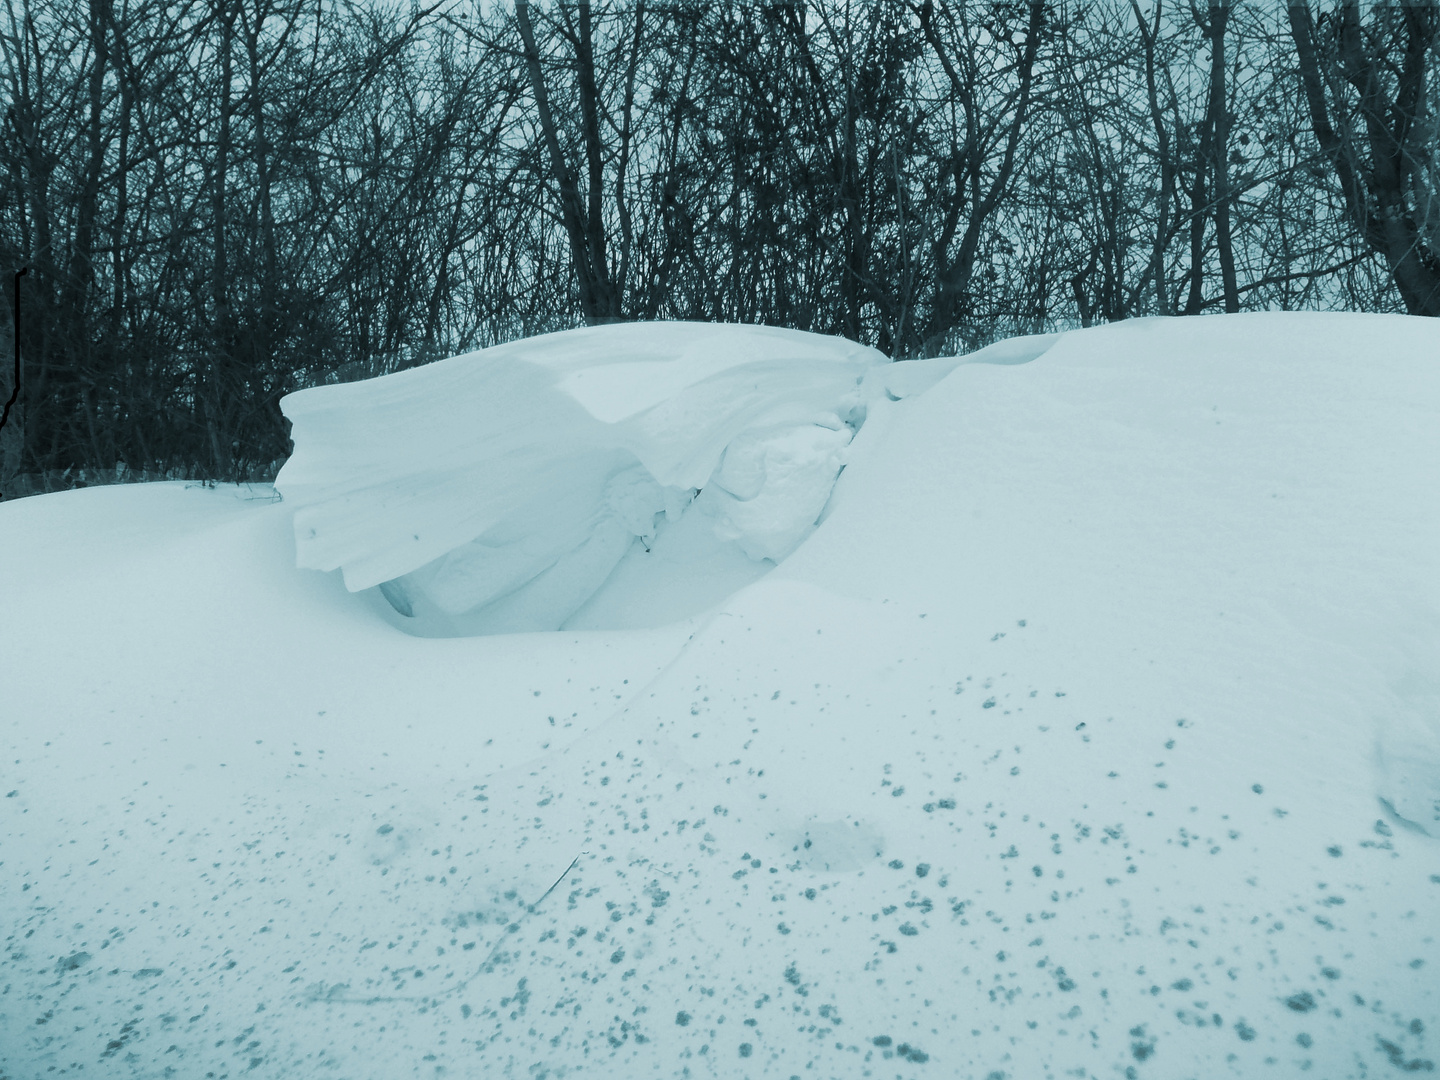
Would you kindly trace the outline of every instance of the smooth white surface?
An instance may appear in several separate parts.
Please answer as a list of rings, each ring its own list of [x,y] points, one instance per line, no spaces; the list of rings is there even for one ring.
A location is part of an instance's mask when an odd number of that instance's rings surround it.
[[[180,485],[82,491],[1,505],[0,908],[8,914],[0,989],[0,1066],[9,1075],[356,1077],[513,1076],[1161,1077],[1384,1076],[1440,1059],[1440,792],[1440,358],[1433,321],[1359,316],[1265,315],[1125,324],[1065,335],[1029,364],[959,364],[945,377],[873,396],[820,527],[774,571],[702,617],[649,631],[579,631],[426,641],[397,632],[374,592],[349,594],[335,575],[294,569],[288,506]],[[594,598],[636,624],[663,616],[667,590],[628,589],[624,562]],[[723,595],[734,567],[717,555],[706,588]]]

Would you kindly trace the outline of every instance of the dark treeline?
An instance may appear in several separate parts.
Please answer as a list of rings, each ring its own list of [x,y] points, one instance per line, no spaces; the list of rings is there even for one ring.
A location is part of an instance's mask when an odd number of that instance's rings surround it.
[[[1438,0],[1374,6],[1353,0],[1239,4],[1210,0],[815,0],[803,3],[487,3],[324,0],[7,0],[0,27],[5,109],[0,145],[0,270],[30,269],[21,285],[25,393],[0,443],[7,494],[123,475],[267,478],[288,452],[279,398],[299,387],[395,370],[473,348],[588,322],[667,318],[761,322],[847,336],[901,358],[948,353],[1012,335],[1155,314],[1316,308],[1440,314],[1440,128],[1437,123]],[[9,396],[12,289],[6,273],[0,391]]]

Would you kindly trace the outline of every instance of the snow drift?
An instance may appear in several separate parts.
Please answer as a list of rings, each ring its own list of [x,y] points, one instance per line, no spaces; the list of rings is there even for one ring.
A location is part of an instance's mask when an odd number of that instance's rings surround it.
[[[627,555],[648,554],[661,534],[689,512],[706,516],[710,531],[690,529],[691,545],[709,538],[732,544],[752,562],[777,561],[793,550],[819,518],[863,414],[860,386],[867,371],[887,361],[880,353],[840,339],[757,326],[650,323],[574,330],[516,342],[369,381],[304,390],[282,401],[296,448],[275,483],[294,510],[298,566],[341,571],[352,592],[378,585],[400,614],[470,632],[559,629],[592,597]],[[708,562],[727,555],[702,542],[700,549]]]
[[[819,525],[767,576],[697,615],[645,581],[668,565],[680,590],[694,567],[733,583],[727,558],[760,567],[693,508],[658,526],[651,557],[683,547],[672,563],[624,560],[564,631],[433,639],[398,633],[377,593],[349,594],[339,575],[295,568],[294,504],[257,490],[156,485],[70,492],[0,506],[0,1075],[141,1078],[731,1077],[1044,1078],[1374,1077],[1434,1071],[1440,1043],[1440,327],[1411,317],[1276,314],[1123,323],[956,358],[866,368],[865,415]],[[392,505],[444,524],[451,455],[428,472],[405,438],[450,409],[444,393],[395,404],[393,450],[368,458],[394,482],[371,487],[346,456],[304,466],[316,485],[354,486],[355,503],[316,501],[316,538],[367,558]],[[329,419],[365,455],[367,433],[338,408]],[[620,610],[641,630],[574,630]],[[412,379],[343,389],[354,396],[421,382]],[[726,480],[744,496],[755,476],[739,467]],[[624,424],[595,414],[576,402],[576,423]],[[708,443],[730,447],[760,420]],[[646,381],[658,403],[682,392]]]

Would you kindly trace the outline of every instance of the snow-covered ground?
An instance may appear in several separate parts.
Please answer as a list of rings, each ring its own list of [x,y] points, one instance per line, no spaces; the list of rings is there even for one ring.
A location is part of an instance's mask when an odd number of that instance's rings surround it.
[[[137,1077],[1052,1077],[1380,1076],[1433,1069],[1440,1048],[1440,327],[1401,317],[1279,314],[1136,322],[1002,345],[965,359],[886,365],[862,349],[777,332],[615,327],[510,346],[504,370],[477,358],[289,399],[298,452],[273,491],[166,484],[78,491],[0,504],[0,1077]],[[600,536],[606,552],[548,590],[534,582]],[[542,606],[551,629],[505,634]]]

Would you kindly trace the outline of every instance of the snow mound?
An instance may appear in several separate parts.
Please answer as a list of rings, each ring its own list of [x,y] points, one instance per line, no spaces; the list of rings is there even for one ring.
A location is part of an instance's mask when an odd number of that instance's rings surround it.
[[[581,329],[520,341],[364,382],[307,389],[283,399],[296,450],[275,482],[293,513],[298,567],[341,571],[351,592],[378,586],[395,611],[435,632],[478,633],[558,629],[595,595],[627,557],[642,558],[687,513],[701,513],[711,528],[687,530],[707,566],[726,557],[710,540],[732,545],[757,567],[723,577],[719,587],[746,583],[798,546],[822,512],[863,414],[862,384],[868,371],[889,361],[878,352],[841,339],[766,327],[678,323],[644,323]],[[700,609],[724,597],[697,596]]]
[[[1401,316],[1273,314],[1138,321],[1065,334],[1031,363],[992,363],[1042,345],[868,369],[863,423],[817,530],[763,580],[712,607],[709,617],[618,631],[769,565],[715,534],[729,497],[745,504],[802,481],[828,436],[756,420],[718,453],[702,492],[675,520],[659,522],[560,632],[433,639],[398,632],[360,609],[337,575],[296,569],[292,507],[265,490],[149,483],[0,502],[0,1076],[438,1077],[1374,1077],[1427,1072],[1440,1030],[1440,323]],[[396,470],[465,399],[416,393],[380,448],[346,412],[355,447]],[[637,383],[612,404],[673,403],[691,384]],[[594,481],[617,519],[632,498],[624,469]],[[323,445],[300,426],[312,477]]]

